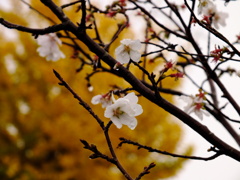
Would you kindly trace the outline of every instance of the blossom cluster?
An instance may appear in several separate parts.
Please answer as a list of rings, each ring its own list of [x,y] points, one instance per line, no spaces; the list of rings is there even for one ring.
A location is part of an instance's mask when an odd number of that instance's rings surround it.
[[[221,61],[222,60],[222,56],[224,53],[228,53],[229,55],[230,52],[227,47],[219,48],[221,47],[216,48],[215,46],[215,50],[211,51],[210,50],[210,55],[213,56],[213,61],[216,62]]]
[[[180,97],[188,104],[184,107],[184,111],[189,114],[194,113],[202,120],[203,119],[203,115],[209,116],[207,115],[209,115],[205,109],[205,105],[206,97],[205,98],[206,93],[201,90],[199,90],[199,93],[194,96],[184,97]]]
[[[142,114],[143,110],[141,105],[137,104],[138,100],[138,97],[132,92],[123,97],[120,98],[116,100],[111,92],[103,95],[98,95],[94,96],[91,100],[92,104],[102,104],[102,107],[105,108],[104,116],[108,118],[115,124],[117,128],[121,128],[122,126],[123,125],[127,125],[130,129],[134,130],[137,125],[137,119],[134,117]]]
[[[162,77],[161,77],[162,79],[166,77],[172,77],[176,79],[174,80],[178,80],[179,78],[183,78],[184,74],[183,72],[179,72],[179,71],[175,73],[173,73],[169,75],[168,74],[167,76],[163,74],[166,73],[169,69],[173,70],[177,69],[175,67],[177,63],[177,61],[171,61],[173,60],[169,61],[165,63],[163,68],[160,72],[160,73]]]
[[[119,63],[123,64],[127,63],[131,60],[135,62],[139,62],[139,61],[141,57],[141,53],[139,52],[141,48],[141,44],[140,40],[123,39],[121,42],[121,45],[117,47],[115,51],[116,59]]]
[[[209,25],[213,24],[215,28],[219,29],[219,24],[223,26],[227,25],[225,21],[228,16],[228,14],[224,12],[218,10],[214,4],[211,0],[199,0],[198,11],[198,13],[203,15],[203,17],[202,21]]]
[[[59,60],[61,58],[65,58],[65,55],[60,51],[59,47],[62,43],[60,39],[59,39],[55,33],[51,33],[43,35],[42,35],[37,38],[37,42],[40,47],[37,50],[37,51],[41,57],[46,57],[46,60],[50,60],[55,61]]]

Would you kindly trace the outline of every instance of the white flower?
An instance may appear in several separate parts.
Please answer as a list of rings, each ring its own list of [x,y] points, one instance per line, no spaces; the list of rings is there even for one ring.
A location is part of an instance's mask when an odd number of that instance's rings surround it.
[[[120,128],[123,126],[121,125],[126,125],[131,129],[133,130],[136,127],[137,123],[137,119],[134,117],[140,115],[143,111],[142,106],[138,104],[137,105],[138,99],[138,97],[132,92],[125,96],[125,97],[117,99],[112,105],[108,106],[107,107],[105,111],[104,116],[111,119],[111,121],[118,127],[116,128]]]
[[[181,99],[185,101],[188,104],[184,107],[184,111],[189,114],[194,113],[202,120],[203,118],[203,114],[207,116],[209,115],[205,109],[204,108],[204,104],[203,99],[198,97],[191,96],[189,97],[181,97]]]
[[[61,40],[59,39],[55,33],[49,33],[51,34],[42,35],[37,38],[37,42],[40,47],[37,50],[37,51],[41,57],[46,57],[47,60],[57,61],[58,59],[63,58],[66,56],[60,51],[59,46],[60,45],[62,44]]]
[[[97,104],[101,103],[102,104],[102,108],[104,108],[112,104],[111,93],[108,93],[104,95],[97,95],[92,98],[91,103],[93,104]]]
[[[124,63],[128,63],[130,60],[131,59],[135,62],[139,62],[139,61],[141,57],[141,53],[139,51],[141,48],[141,42],[138,40],[123,39],[120,46],[116,48],[115,52],[116,56],[116,60],[121,63],[124,64]]]
[[[215,11],[216,6],[214,5],[212,1],[208,0],[199,0],[198,10],[198,14],[201,14],[202,13],[206,15],[206,14],[210,14],[211,11]]]
[[[217,13],[217,10],[214,14],[213,19],[213,25],[216,26],[214,27],[218,29],[219,28],[218,24],[223,25],[221,26],[226,26],[226,21],[225,23],[227,16],[228,18],[228,14],[227,13],[218,11]]]
[[[208,0],[199,0],[198,11],[199,14],[201,14],[201,13],[206,16],[208,16],[212,18],[212,22],[215,27],[216,28],[218,29],[219,28],[219,24],[223,26],[227,25],[225,21],[228,16],[228,14],[224,12],[218,11],[216,7],[216,5],[214,5],[212,1]]]

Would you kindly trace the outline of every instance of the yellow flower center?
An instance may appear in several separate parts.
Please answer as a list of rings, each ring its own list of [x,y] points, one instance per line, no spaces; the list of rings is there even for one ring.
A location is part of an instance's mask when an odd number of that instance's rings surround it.
[[[126,45],[125,44],[124,49],[125,51],[129,53],[130,51],[130,47]]]
[[[124,111],[121,111],[119,106],[118,108],[113,111],[114,112],[114,116],[116,116],[118,118],[120,118],[118,117],[124,113]]]

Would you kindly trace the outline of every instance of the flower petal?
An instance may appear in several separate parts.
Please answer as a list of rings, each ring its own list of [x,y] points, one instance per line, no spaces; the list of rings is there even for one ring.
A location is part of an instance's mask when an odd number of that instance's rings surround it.
[[[127,46],[129,46],[132,42],[132,40],[130,39],[124,39],[120,41],[121,43]]]
[[[120,119],[115,116],[113,116],[109,119],[115,124],[113,125],[117,125],[115,126],[120,129],[122,126],[122,122],[118,120]]]
[[[133,130],[137,125],[137,119],[134,117],[129,116],[129,115],[125,113],[123,114],[119,117],[120,118],[115,117],[111,119],[116,126],[118,125],[119,127],[119,123],[126,125],[131,129]]]
[[[102,95],[98,95],[94,96],[91,100],[91,103],[94,104],[99,104],[100,102],[101,97],[102,99]]]
[[[40,46],[37,50],[37,51],[41,57],[46,57],[47,60],[51,60],[56,61],[61,58],[64,58],[65,56],[60,50],[58,45],[60,45],[62,44],[59,38],[53,33],[49,33],[51,34],[42,35],[37,38],[37,42]]]
[[[134,92],[132,92],[128,94],[124,97],[122,98],[125,99],[129,100],[130,103],[137,103],[138,101],[138,97],[136,96]]]
[[[140,50],[142,45],[140,41],[141,40],[132,40],[130,44],[129,45],[130,48],[135,51],[139,51]]]
[[[115,50],[115,54],[119,54],[123,52],[125,48],[125,46],[123,45],[118,46]]]
[[[138,51],[132,50],[130,52],[130,58],[135,62],[139,62],[139,61],[141,57],[141,55]]]
[[[123,53],[116,54],[116,60],[122,64],[128,63],[130,61],[130,57],[128,53],[125,51],[121,52]]]

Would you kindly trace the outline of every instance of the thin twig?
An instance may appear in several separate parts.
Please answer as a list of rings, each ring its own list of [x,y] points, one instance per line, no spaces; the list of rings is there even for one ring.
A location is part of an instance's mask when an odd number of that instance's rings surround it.
[[[31,33],[34,35],[42,35],[50,33],[57,32],[61,30],[65,30],[66,28],[67,22],[64,23],[51,26],[50,26],[46,28],[36,29],[38,28],[30,28],[23,26],[11,23],[7,21],[2,18],[0,18],[0,24],[1,24],[6,27],[10,29],[15,29],[19,31]]]
[[[134,180],[139,180],[145,175],[146,175],[150,173],[150,171],[148,171],[157,165],[154,163],[150,163],[149,166],[145,167],[144,168],[143,172],[141,172],[137,178]]]
[[[84,101],[83,100],[68,84],[61,76],[57,71],[53,70],[53,71],[55,75],[59,80],[60,81],[59,85],[63,86],[72,94],[74,98],[78,100],[80,105],[81,105],[95,118],[102,129],[104,129],[105,128],[104,123],[92,110],[90,106]]]
[[[121,142],[119,143],[118,147],[120,147],[124,144],[130,144],[138,147],[138,149],[144,149],[149,151],[150,152],[154,152],[162,154],[167,155],[174,157],[189,159],[196,160],[202,160],[206,161],[214,159],[223,154],[224,153],[220,153],[222,152],[216,150],[216,153],[213,155],[209,157],[204,157],[192,156],[182,155],[166,152],[168,151],[163,151],[156,149],[153,148],[148,146],[142,145],[136,142],[129,140],[128,140],[124,138],[120,138]]]
[[[54,24],[57,24],[54,20],[47,16],[42,13],[28,3],[24,0],[20,0],[25,4],[29,7],[29,8],[37,13],[44,18],[48,20]]]

